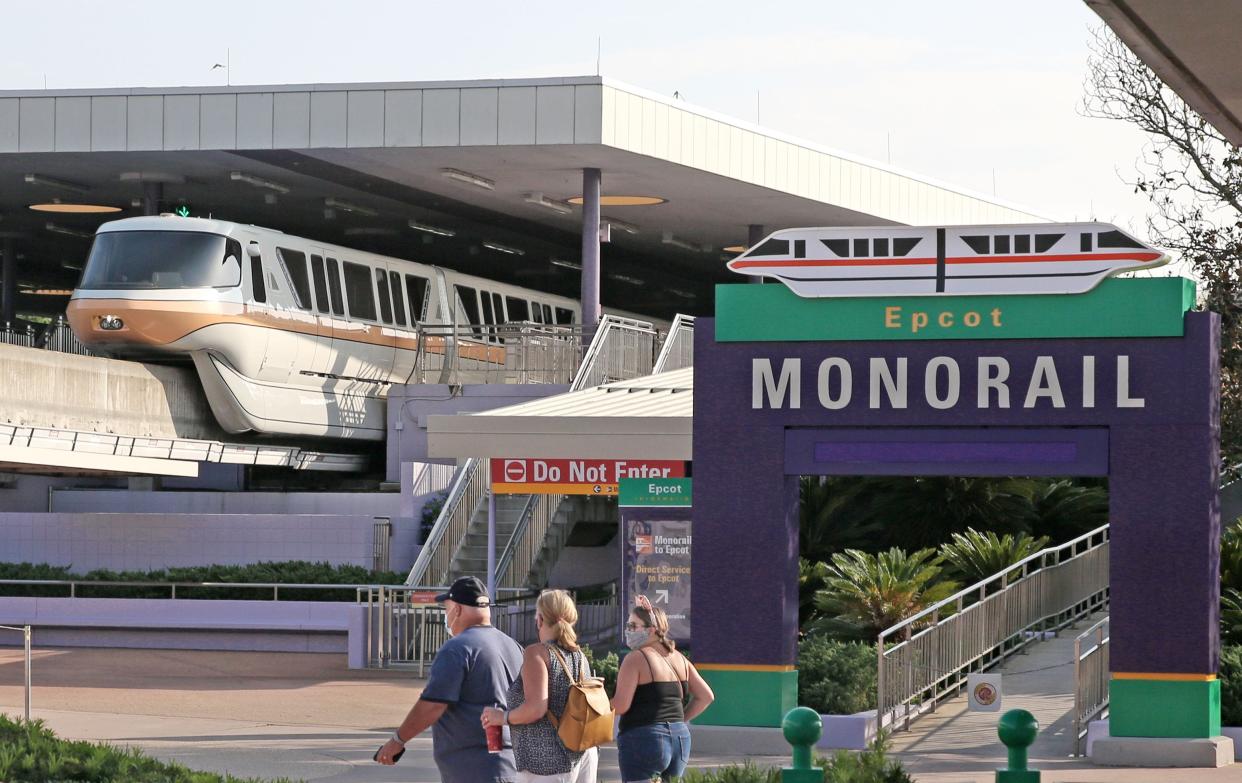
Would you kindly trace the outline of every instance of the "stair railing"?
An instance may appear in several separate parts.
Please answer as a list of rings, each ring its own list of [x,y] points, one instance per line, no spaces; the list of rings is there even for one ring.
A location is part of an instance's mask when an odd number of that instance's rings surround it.
[[[488,472],[485,468],[488,460],[471,458],[462,463],[450,487],[443,506],[406,580],[406,585],[439,584],[446,580],[457,546],[445,546],[445,542],[460,542],[468,531],[470,519],[478,505],[488,494]]]

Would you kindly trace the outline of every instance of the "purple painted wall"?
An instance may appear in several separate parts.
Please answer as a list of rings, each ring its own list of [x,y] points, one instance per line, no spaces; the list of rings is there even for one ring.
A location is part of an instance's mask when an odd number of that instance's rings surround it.
[[[876,428],[876,438],[847,437],[859,473],[875,472],[886,438],[942,444],[922,462],[901,465],[904,473],[992,474],[965,457],[957,463],[943,444],[963,441],[939,428],[1004,427],[1006,438],[1024,440],[1020,428],[1037,428],[1027,443],[1075,443],[1073,460],[1037,449],[1013,463],[1013,473],[1074,474],[1099,472],[1102,429],[1106,427],[1112,522],[1112,666],[1114,671],[1214,673],[1217,665],[1219,507],[1218,496],[1219,326],[1214,313],[1190,313],[1183,338],[954,341],[927,342],[716,343],[713,319],[700,319],[696,327],[694,417],[696,657],[705,662],[786,665],[796,662],[797,584],[797,478],[819,454],[824,473],[849,473],[829,460],[843,428]],[[784,359],[801,359],[800,407],[771,408],[768,394],[753,409],[752,359],[767,359],[778,372]],[[908,408],[894,409],[882,393],[871,408],[869,362],[872,357],[907,358],[909,374]],[[924,367],[936,356],[954,360],[960,371],[961,400],[948,409],[937,409],[927,400]],[[824,407],[818,384],[820,363],[833,356],[852,366],[851,402],[838,410]],[[1010,363],[1010,408],[998,408],[994,391],[985,409],[978,404],[979,357],[1003,357]],[[1052,357],[1065,404],[1059,409],[1046,394],[1023,407],[1038,356]],[[1128,397],[1144,399],[1143,407],[1118,407],[1118,356],[1129,357]],[[1094,406],[1084,407],[1084,356],[1095,356]],[[840,371],[828,373],[827,403],[841,399]],[[929,384],[936,397],[948,394],[944,371]]]

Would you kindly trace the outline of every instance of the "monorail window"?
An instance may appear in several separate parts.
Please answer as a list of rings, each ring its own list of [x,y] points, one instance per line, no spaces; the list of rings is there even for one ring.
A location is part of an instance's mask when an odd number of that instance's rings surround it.
[[[879,257],[889,257],[889,238],[877,238],[873,240],[873,248],[874,256]]]
[[[425,319],[425,304],[428,281],[424,278],[407,274],[405,276],[407,295],[411,316],[411,325],[416,325]]]
[[[1047,251],[1057,244],[1064,236],[1064,234],[1036,234],[1034,240],[1035,252],[1042,253]]]
[[[1127,236],[1119,231],[1114,230],[1099,233],[1097,239],[1097,247],[1102,249],[1105,248],[1121,248],[1142,249],[1146,247],[1143,244]]]
[[[334,258],[329,257],[327,260],[327,268],[329,288],[331,297],[331,308],[334,315],[343,316],[345,313],[340,281],[340,275],[338,261]]]
[[[381,320],[386,324],[392,324],[392,308],[386,272],[381,269],[376,269],[375,274]]]
[[[343,267],[345,286],[345,293],[349,316],[353,318],[377,321],[374,291],[371,280],[371,273],[369,267],[354,263],[345,261]]]
[[[1031,247],[1029,235],[1016,235],[1014,238],[1014,253],[1029,253]]]
[[[976,235],[974,236],[963,236],[962,239],[976,254],[988,254],[990,251],[990,236]]]
[[[542,309],[539,303],[532,301],[531,304],[532,320],[537,323],[543,324],[545,322],[543,318]]]
[[[493,326],[496,322],[492,299],[490,293],[486,291],[480,291],[482,307],[483,323]]]
[[[893,241],[893,256],[903,257],[907,255],[918,245],[921,240],[920,238],[895,238]]]
[[[856,238],[853,241],[853,257],[857,258],[869,256],[868,247],[869,240]]]
[[[507,296],[506,301],[509,321],[514,322],[525,322],[530,320],[529,305],[526,300],[511,296]]]
[[[401,326],[407,326],[406,308],[402,290],[400,273],[394,272],[390,272],[390,287],[393,300],[394,311],[394,315],[396,323]]]
[[[474,325],[480,324],[480,317],[477,293],[475,289],[467,286],[459,285],[455,285],[455,287],[462,310],[468,323]],[[476,335],[481,333],[476,329]]]
[[[769,239],[747,254],[747,256],[756,256],[789,255],[789,240]]]
[[[806,257],[805,240],[799,239],[794,241],[794,256],[798,259],[802,259]]]
[[[311,306],[310,280],[307,273],[306,258],[303,252],[277,247],[277,256],[282,267],[291,284],[297,306],[304,310],[309,310]]]
[[[250,264],[252,291],[252,298],[255,302],[262,303],[266,303],[266,291],[263,274],[264,274],[261,256],[254,256],[250,258]]]
[[[325,275],[323,257],[316,255],[311,255],[311,269],[314,280],[316,304],[317,312],[324,313],[330,312],[327,283]]]
[[[1091,233],[1087,232],[1082,232],[1080,235],[1080,252],[1091,252],[1093,248],[1092,243],[1093,237]]]
[[[825,245],[829,250],[839,257],[845,258],[849,257],[849,240],[845,239],[822,239],[821,243]]]
[[[497,323],[505,323],[507,320],[505,316],[505,312],[503,302],[503,297],[497,293],[493,293],[492,295],[493,304]]]
[[[184,231],[116,231],[100,233],[95,237],[80,285],[84,289],[134,289],[221,288],[235,287],[241,284],[243,256],[241,244],[237,240],[216,234]]]
[[[574,321],[574,315],[571,309],[558,307],[555,311],[557,324],[562,325],[571,325]]]
[[[542,308],[544,319],[544,324],[554,324],[553,318],[551,306],[547,304],[543,304]]]
[[[1010,235],[998,235],[993,238],[994,244],[994,252],[999,254],[1002,253],[1008,254],[1010,251]]]

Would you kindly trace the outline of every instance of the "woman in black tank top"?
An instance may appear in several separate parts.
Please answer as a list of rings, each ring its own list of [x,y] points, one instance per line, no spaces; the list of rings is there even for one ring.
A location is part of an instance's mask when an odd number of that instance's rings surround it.
[[[641,595],[626,624],[626,641],[632,651],[625,657],[620,668],[612,709],[621,716],[617,740],[622,780],[646,783],[656,776],[665,781],[679,777],[684,773],[690,753],[690,738],[687,722],[705,710],[715,698],[711,689],[668,636],[668,619],[663,611],[653,606]]]

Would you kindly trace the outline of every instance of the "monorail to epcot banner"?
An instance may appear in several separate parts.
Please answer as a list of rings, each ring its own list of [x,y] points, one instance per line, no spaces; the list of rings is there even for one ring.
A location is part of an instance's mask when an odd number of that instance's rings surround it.
[[[1105,222],[929,227],[853,227],[791,228],[774,232],[728,264],[728,269],[743,274],[777,279],[803,298],[841,297],[1016,294],[1079,294],[1088,292],[1109,276],[1161,266],[1170,260],[1164,251],[1150,246]]]
[[[685,477],[685,462],[665,460],[494,458],[490,460],[490,474],[493,492],[500,494],[570,494],[614,496],[618,494],[620,480],[629,478],[664,479]]]

